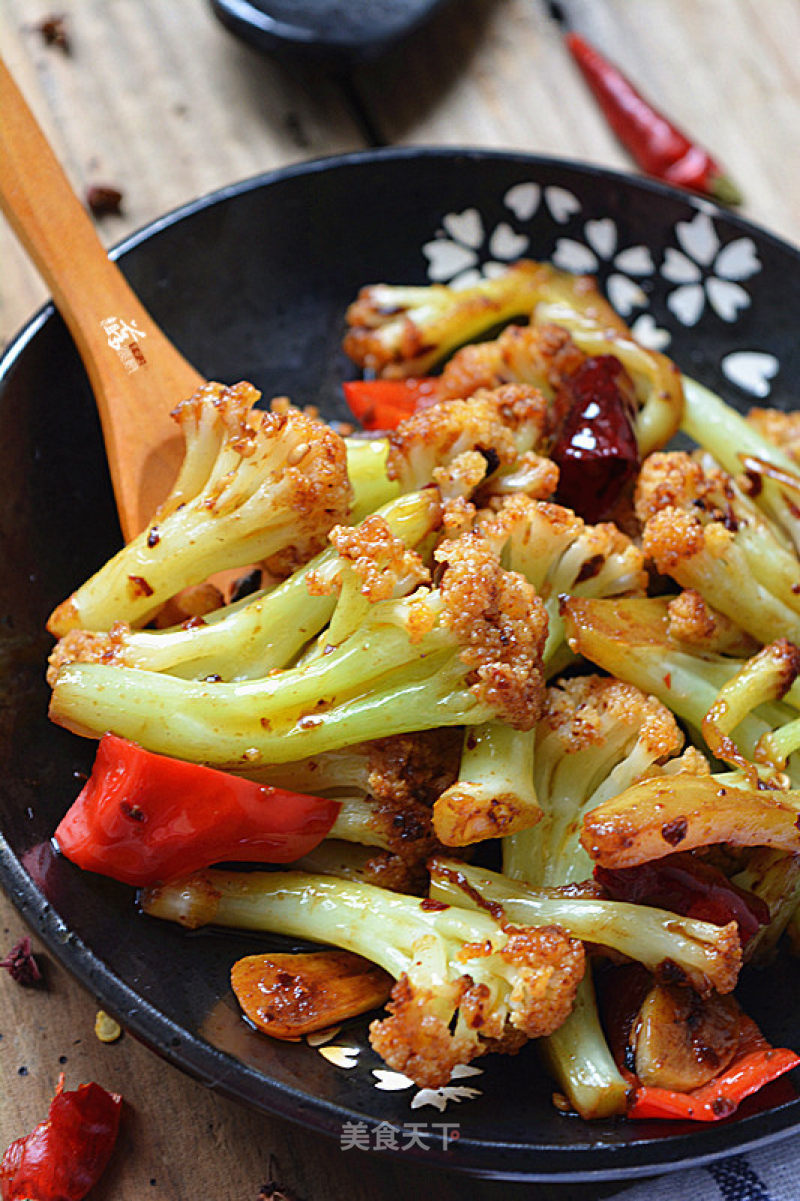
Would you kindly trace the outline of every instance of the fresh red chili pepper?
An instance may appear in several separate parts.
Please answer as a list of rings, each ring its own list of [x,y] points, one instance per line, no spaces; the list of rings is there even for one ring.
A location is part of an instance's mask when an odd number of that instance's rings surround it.
[[[63,853],[84,869],[95,871],[135,886],[147,886],[224,861],[286,863],[308,854],[329,832],[339,811],[338,802],[262,785],[213,769],[152,753],[113,734],[106,734],[100,743],[91,777],[55,831],[55,840]]]
[[[550,456],[559,466],[559,483],[556,499],[592,523],[610,515],[625,486],[635,475],[640,460],[632,419],[635,407],[632,382],[618,359],[612,355],[589,357],[564,383],[565,399],[569,407]]]
[[[343,385],[345,398],[353,414],[367,430],[393,429],[418,408],[435,403],[439,382],[436,377],[420,377],[395,380],[380,379],[347,381]]]
[[[64,1074],[59,1079],[55,1095],[50,1105],[48,1117],[29,1134],[10,1144],[0,1163],[0,1197],[5,1201],[81,1201],[99,1179],[109,1160],[117,1137],[122,1101],[121,1095],[110,1093],[96,1083],[83,1084],[75,1091],[63,1092]]]
[[[733,205],[741,203],[742,197],[737,187],[705,149],[693,142],[645,99],[622,72],[579,34],[571,32],[566,35],[566,43],[613,131],[641,169],[655,178],[714,198],[724,204]]]
[[[722,926],[735,919],[739,926],[740,938],[743,945],[770,919],[769,908],[762,898],[735,885],[720,870],[688,853],[678,853],[659,860],[633,867],[613,870],[597,866],[593,875],[612,899],[652,905]]]

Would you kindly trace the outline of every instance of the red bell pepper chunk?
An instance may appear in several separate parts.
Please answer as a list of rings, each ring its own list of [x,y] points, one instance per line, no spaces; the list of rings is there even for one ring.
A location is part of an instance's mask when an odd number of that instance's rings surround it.
[[[690,1092],[685,1093],[649,1086],[636,1085],[630,1101],[627,1113],[630,1118],[653,1118],[712,1122],[731,1116],[745,1098],[800,1064],[800,1057],[788,1049],[771,1047],[752,1020],[743,1014],[740,1020],[740,1041],[737,1055],[725,1071],[706,1084]]]
[[[343,385],[345,398],[353,414],[367,430],[388,430],[393,429],[419,408],[435,403],[439,384],[437,377],[419,377],[396,380],[386,379],[345,381]]]
[[[99,1179],[109,1160],[117,1138],[122,1102],[121,1095],[109,1093],[96,1083],[83,1084],[75,1091],[63,1092],[64,1077],[62,1073],[49,1109],[48,1117],[29,1134],[13,1142],[6,1151],[0,1163],[0,1196],[3,1201],[81,1201]]]
[[[55,831],[55,839],[62,852],[79,866],[141,888],[224,861],[287,863],[304,856],[326,837],[338,816],[339,802],[258,784],[211,768],[151,753],[134,743],[107,733],[100,743],[91,777]]]

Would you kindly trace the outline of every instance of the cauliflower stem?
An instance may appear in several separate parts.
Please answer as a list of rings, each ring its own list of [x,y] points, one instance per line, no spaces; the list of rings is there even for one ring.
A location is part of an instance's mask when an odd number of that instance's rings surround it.
[[[397,980],[388,1008],[390,1017],[371,1023],[370,1037],[374,1048],[392,1068],[408,1075],[423,1088],[447,1084],[455,1067],[493,1049],[515,1051],[526,1041],[557,1029],[570,1010],[585,966],[582,946],[555,926],[504,928],[489,915],[445,905],[434,907],[423,901],[357,882],[295,872],[241,873],[212,870],[144,892],[141,905],[146,913],[196,928],[207,923],[273,932],[323,942],[360,954],[383,967]]]

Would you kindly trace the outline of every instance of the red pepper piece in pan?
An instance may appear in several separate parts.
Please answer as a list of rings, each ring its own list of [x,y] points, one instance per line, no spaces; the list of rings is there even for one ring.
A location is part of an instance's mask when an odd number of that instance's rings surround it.
[[[326,837],[338,816],[339,802],[262,785],[214,769],[148,752],[134,743],[107,733],[100,743],[91,777],[55,831],[55,839],[62,852],[79,866],[141,888],[224,861],[287,863],[306,855]]]
[[[770,917],[769,908],[762,898],[737,887],[720,870],[688,853],[678,853],[656,861],[622,869],[607,869],[598,865],[594,871],[594,877],[612,899],[656,906],[696,919],[724,925],[733,920],[737,920],[742,946],[755,935],[760,926],[768,924]]]
[[[713,1122],[731,1116],[743,1100],[800,1064],[800,1057],[787,1048],[773,1048],[763,1036],[754,1022],[743,1013],[740,1018],[740,1037],[738,1051],[732,1063],[721,1073],[706,1084],[686,1093],[656,1087],[636,1085],[629,1102],[627,1117],[640,1119],[651,1118]]]
[[[419,377],[395,380],[380,379],[347,381],[343,385],[345,398],[353,414],[367,430],[392,430],[418,408],[435,403],[439,380],[435,377]]]
[[[632,421],[635,406],[632,383],[619,360],[613,354],[589,357],[565,382],[564,389],[569,408],[550,456],[559,468],[559,484],[556,496],[558,502],[572,509],[589,522],[598,522],[609,516],[626,485],[635,475],[639,462],[638,447]]]
[[[29,1134],[10,1144],[0,1163],[0,1196],[3,1201],[81,1201],[99,1179],[109,1160],[117,1137],[122,1101],[121,1096],[108,1092],[96,1083],[83,1084],[75,1091],[63,1092],[64,1077],[62,1073],[46,1119]]]
[[[622,72],[579,34],[571,32],[566,35],[566,43],[613,131],[641,169],[650,175],[665,182],[709,196],[726,205],[741,204],[742,198],[737,187],[704,148],[694,143],[646,100]]]
[[[772,1047],[749,1016],[740,1010],[738,1045],[733,1059],[725,1069],[705,1084],[686,1092],[641,1084],[633,1072],[634,1062],[629,1053],[629,1033],[653,979],[639,964],[612,968],[600,975],[598,981],[603,1021],[611,1050],[620,1072],[631,1085],[626,1116],[636,1119],[671,1119],[712,1122],[731,1116],[743,1100],[799,1065],[800,1057],[789,1049]]]

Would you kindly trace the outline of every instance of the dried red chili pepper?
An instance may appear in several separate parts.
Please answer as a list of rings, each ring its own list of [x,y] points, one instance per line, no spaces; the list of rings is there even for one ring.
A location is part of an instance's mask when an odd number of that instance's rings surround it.
[[[136,887],[157,883],[223,861],[286,863],[303,857],[327,836],[339,812],[340,802],[264,785],[214,769],[156,754],[115,735],[105,734],[99,745],[91,776],[57,828],[54,837],[63,854],[85,870],[95,871]]]
[[[121,1095],[109,1093],[96,1083],[83,1084],[75,1091],[63,1092],[64,1077],[62,1073],[46,1119],[29,1134],[11,1143],[0,1162],[0,1196],[3,1201],[81,1201],[99,1179],[109,1160],[117,1137],[122,1101]]]
[[[632,421],[635,405],[632,383],[621,362],[613,355],[589,357],[565,382],[564,389],[568,411],[550,455],[559,468],[559,483],[556,500],[592,523],[608,517],[627,483],[634,477],[639,465],[639,452]]]
[[[566,35],[566,43],[613,131],[641,169],[650,175],[665,182],[709,196],[727,205],[741,204],[742,197],[737,187],[708,152],[691,140],[645,99],[622,72],[579,34],[571,32]]]
[[[634,867],[614,870],[596,866],[593,876],[612,899],[656,906],[690,917],[723,925],[733,920],[737,921],[743,946],[764,925],[770,921],[769,909],[763,899],[736,886],[720,870],[688,853],[680,853]]]
[[[0,963],[0,967],[7,970],[14,981],[24,986],[33,986],[41,982],[42,974],[31,949],[31,939],[26,936],[18,941],[4,959]]]

